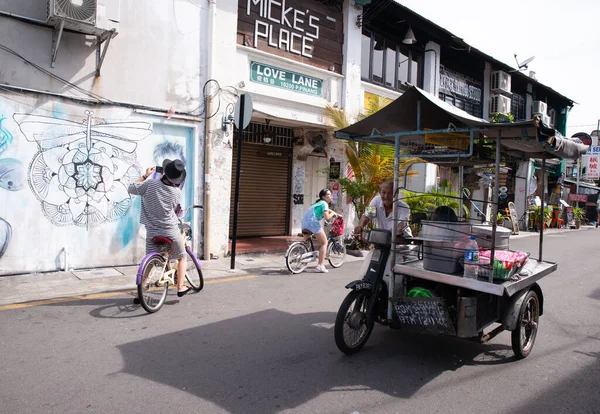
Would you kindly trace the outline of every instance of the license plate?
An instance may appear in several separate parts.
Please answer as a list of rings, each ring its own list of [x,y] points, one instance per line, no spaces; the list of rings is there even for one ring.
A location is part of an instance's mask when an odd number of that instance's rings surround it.
[[[354,287],[355,290],[360,290],[365,289],[370,290],[372,287],[371,283],[367,282],[363,282],[356,284]]]

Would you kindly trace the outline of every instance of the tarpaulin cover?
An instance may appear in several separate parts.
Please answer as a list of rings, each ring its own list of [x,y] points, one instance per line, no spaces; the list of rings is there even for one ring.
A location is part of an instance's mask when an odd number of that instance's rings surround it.
[[[337,138],[384,143],[395,145],[395,134],[415,132],[424,132],[428,130],[446,130],[450,132],[459,128],[477,128],[475,138],[483,136],[493,140],[499,138],[504,151],[525,158],[534,158],[551,157],[577,159],[588,151],[589,146],[582,144],[580,140],[563,137],[559,132],[541,123],[540,119],[513,123],[490,123],[483,119],[475,117],[443,101],[415,86],[411,86],[406,92],[384,108],[372,115],[335,133]],[[400,140],[421,140],[425,142],[424,134],[416,133],[401,136]],[[420,101],[420,124],[417,123],[417,105]]]

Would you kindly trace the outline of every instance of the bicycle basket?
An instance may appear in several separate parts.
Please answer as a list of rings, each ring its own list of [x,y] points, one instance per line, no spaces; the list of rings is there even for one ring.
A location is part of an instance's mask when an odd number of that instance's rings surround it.
[[[334,221],[332,225],[331,236],[334,237],[338,237],[342,235],[344,231],[344,222],[343,217],[339,216],[334,220]]]

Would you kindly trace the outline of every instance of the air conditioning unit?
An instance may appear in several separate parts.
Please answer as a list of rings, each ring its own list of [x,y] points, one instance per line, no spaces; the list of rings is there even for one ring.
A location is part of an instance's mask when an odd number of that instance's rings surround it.
[[[47,22],[55,27],[63,22],[65,28],[82,33],[99,36],[105,32],[113,29],[118,30],[118,26],[120,17],[120,0],[48,0],[47,7]]]
[[[503,71],[495,71],[491,73],[491,91],[499,93],[511,93],[511,76],[507,73]]]
[[[511,113],[511,98],[503,95],[496,94],[490,96],[490,114],[497,113]]]
[[[547,105],[545,102],[541,101],[534,101],[533,104],[533,114],[538,114],[547,115]]]
[[[549,124],[550,126],[554,126],[555,125],[557,121],[557,117],[556,110],[554,109],[549,109],[548,112]]]
[[[552,126],[552,122],[550,117],[548,115],[544,114],[541,115],[541,120],[544,125],[548,126]]]

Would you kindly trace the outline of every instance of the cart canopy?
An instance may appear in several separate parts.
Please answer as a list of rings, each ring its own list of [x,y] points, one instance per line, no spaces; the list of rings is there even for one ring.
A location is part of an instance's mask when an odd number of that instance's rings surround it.
[[[483,119],[475,117],[445,102],[417,87],[411,86],[407,91],[391,103],[376,113],[335,133],[336,138],[394,145],[396,137],[412,146],[419,145],[427,145],[432,142],[442,145],[439,138],[433,138],[429,131],[438,131],[437,137],[444,136],[440,131],[452,134],[459,130],[468,142],[470,132],[474,132],[474,137],[500,141],[503,152],[522,158],[561,158],[576,159],[588,152],[589,146],[576,139],[566,138],[554,129],[543,124],[538,116],[532,120],[513,123],[490,123]],[[449,141],[456,143],[457,137],[446,136]]]

